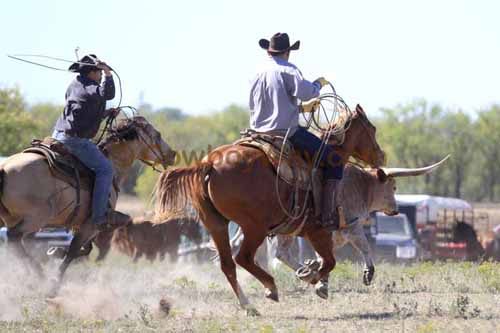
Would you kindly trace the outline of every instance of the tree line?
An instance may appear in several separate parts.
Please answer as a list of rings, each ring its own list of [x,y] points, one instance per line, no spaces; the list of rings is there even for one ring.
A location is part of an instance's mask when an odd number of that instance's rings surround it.
[[[377,140],[388,155],[389,166],[410,167],[424,166],[436,162],[446,155],[451,154],[450,160],[434,173],[423,177],[405,178],[398,182],[398,193],[423,193],[435,195],[458,197],[473,201],[498,201],[500,193],[500,106],[496,105],[471,112],[445,108],[437,104],[431,104],[423,100],[417,101],[379,110],[367,110],[368,116],[377,128]],[[139,113],[147,118],[160,131],[167,142],[182,155],[180,163],[186,164],[198,160],[212,148],[234,141],[239,138],[240,129],[248,127],[249,112],[246,108],[232,104],[223,110],[204,115],[189,115],[179,109],[169,108],[154,109],[148,104],[138,106]],[[64,106],[47,103],[29,105],[17,88],[2,88],[0,92],[0,156],[8,156],[17,152],[28,146],[32,138],[40,138],[50,135],[55,122]],[[155,182],[158,175],[137,163],[124,186],[124,192],[136,194],[146,199],[150,197]]]

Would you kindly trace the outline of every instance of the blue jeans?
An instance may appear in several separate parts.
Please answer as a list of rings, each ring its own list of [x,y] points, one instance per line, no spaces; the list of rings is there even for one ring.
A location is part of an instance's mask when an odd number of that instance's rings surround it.
[[[290,137],[290,141],[293,145],[295,149],[301,152],[307,162],[312,162],[315,156],[319,150],[321,145],[321,139],[306,130],[308,129],[299,126],[295,133]],[[344,166],[341,162],[341,157],[336,153],[331,145],[325,145],[321,159],[320,166],[323,170],[324,179],[342,179]]]
[[[104,223],[108,206],[108,202],[112,187],[113,175],[113,171],[111,162],[106,157],[89,139],[68,136],[63,132],[54,131],[52,137],[62,142],[66,147],[73,154],[87,167],[94,171],[95,175],[95,180],[92,199],[92,222],[97,224],[98,223]]]

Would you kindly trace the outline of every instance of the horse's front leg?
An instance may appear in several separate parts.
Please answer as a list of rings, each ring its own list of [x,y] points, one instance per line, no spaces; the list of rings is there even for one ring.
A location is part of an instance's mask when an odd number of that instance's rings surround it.
[[[318,288],[322,287],[321,283],[318,284],[319,281],[325,279],[327,281],[329,273],[334,269],[336,262],[333,252],[333,244],[331,232],[319,228],[307,232],[306,236],[317,253],[321,258],[321,263],[318,270],[313,269],[309,275],[310,276],[301,277],[298,271],[299,278],[300,277],[307,282],[316,285],[316,293],[321,297],[326,299],[328,297],[326,284],[326,293],[322,292],[318,293]]]

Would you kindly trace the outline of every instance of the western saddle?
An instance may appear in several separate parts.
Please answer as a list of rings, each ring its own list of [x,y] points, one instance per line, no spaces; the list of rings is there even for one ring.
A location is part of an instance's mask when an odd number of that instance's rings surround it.
[[[62,142],[47,136],[44,140],[35,139],[31,141],[31,146],[23,151],[23,153],[33,153],[43,156],[47,162],[51,173],[54,177],[65,182],[75,189],[76,195],[76,204],[72,214],[68,217],[67,222],[71,221],[76,215],[80,207],[81,197],[80,191],[84,190],[92,194],[95,178],[95,173],[87,167],[74,155],[68,150]],[[119,192],[119,188],[114,178],[113,183],[114,191]]]

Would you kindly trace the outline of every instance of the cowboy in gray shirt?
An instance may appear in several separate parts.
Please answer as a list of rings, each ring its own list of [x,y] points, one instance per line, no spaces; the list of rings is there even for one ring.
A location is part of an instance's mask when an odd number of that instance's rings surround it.
[[[320,139],[298,124],[299,112],[313,112],[319,105],[318,97],[320,93],[320,89],[329,82],[323,78],[319,78],[313,82],[306,80],[298,68],[289,62],[290,51],[299,49],[300,41],[295,42],[291,47],[287,33],[277,33],[270,40],[262,39],[258,43],[269,54],[269,62],[257,75],[252,83],[249,102],[251,114],[250,125],[252,129],[258,132],[268,132],[284,134],[289,130],[289,137],[296,150],[310,157],[314,156],[320,149],[322,144]],[[343,174],[343,167],[340,156],[336,154],[330,145],[326,145],[321,160],[324,179],[321,224],[334,229],[338,228],[338,218],[335,203],[335,194],[337,186]]]

